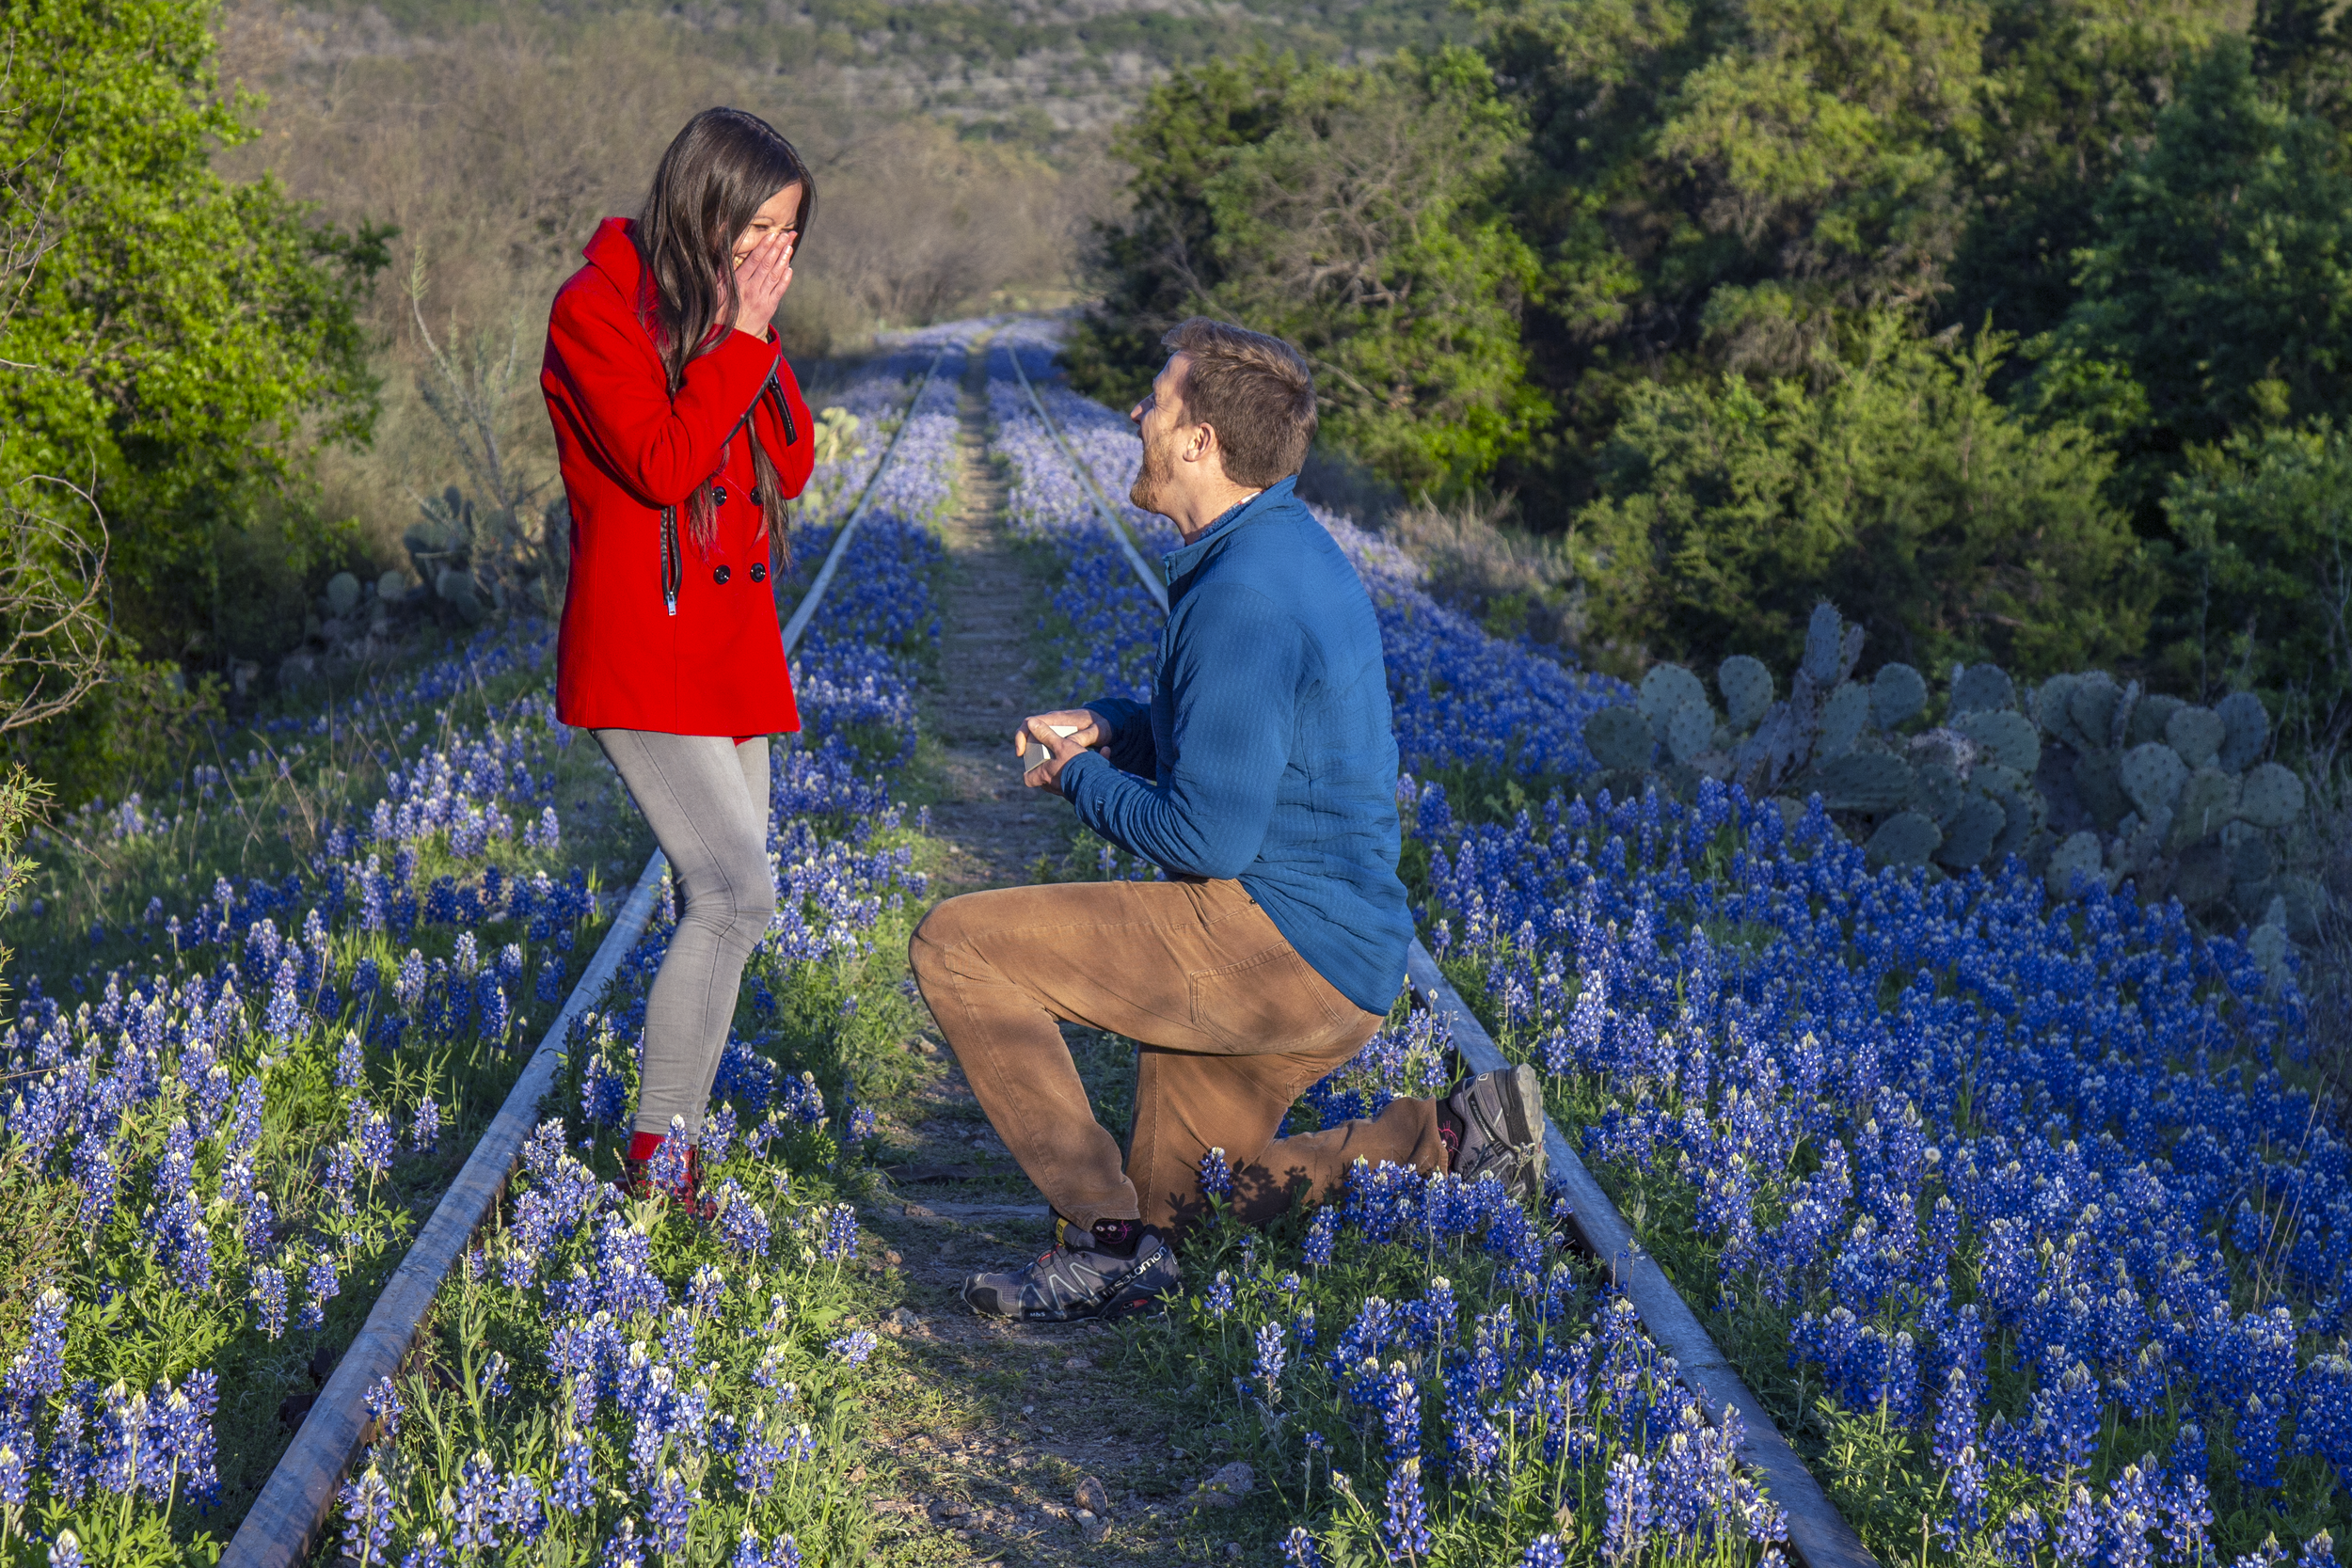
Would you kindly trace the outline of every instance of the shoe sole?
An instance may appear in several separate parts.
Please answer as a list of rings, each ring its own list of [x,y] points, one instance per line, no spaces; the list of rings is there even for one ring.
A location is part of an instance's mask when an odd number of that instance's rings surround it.
[[[1156,1292],[1122,1299],[1115,1295],[1107,1304],[1092,1307],[1078,1307],[1060,1311],[1034,1310],[1002,1312],[986,1309],[971,1300],[972,1286],[981,1275],[968,1275],[957,1294],[976,1315],[996,1321],[1044,1323],[1063,1323],[1097,1321],[1115,1322],[1161,1312],[1165,1308],[1166,1295]],[[1171,1284],[1168,1291],[1173,1291],[1177,1285]]]

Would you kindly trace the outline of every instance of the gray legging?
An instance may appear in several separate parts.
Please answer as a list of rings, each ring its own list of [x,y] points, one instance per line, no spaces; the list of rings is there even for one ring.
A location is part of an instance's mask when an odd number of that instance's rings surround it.
[[[770,793],[769,742],[764,735],[737,745],[728,737],[608,729],[593,732],[638,803],[668,862],[685,907],[648,996],[640,1095],[632,1130],[666,1134],[675,1116],[697,1137],[734,1013],[743,965],[773,918],[777,896],[766,852]]]

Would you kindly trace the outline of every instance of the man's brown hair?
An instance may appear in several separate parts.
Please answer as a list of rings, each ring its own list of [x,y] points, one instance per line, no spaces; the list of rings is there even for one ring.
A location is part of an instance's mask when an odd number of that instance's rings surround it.
[[[1216,429],[1227,478],[1239,485],[1263,489],[1300,470],[1318,425],[1311,369],[1303,356],[1283,340],[1198,315],[1177,325],[1161,339],[1164,347],[1190,357],[1182,394],[1182,416],[1186,425],[1207,424]]]

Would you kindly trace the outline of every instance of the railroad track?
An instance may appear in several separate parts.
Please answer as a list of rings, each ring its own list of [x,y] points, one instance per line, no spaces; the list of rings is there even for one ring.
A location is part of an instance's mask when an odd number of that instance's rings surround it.
[[[1741,1458],[1764,1478],[1772,1497],[1788,1513],[1789,1546],[1806,1568],[1877,1568],[1877,1562],[1723,1354],[1685,1299],[1648,1253],[1642,1249],[1627,1221],[1549,1116],[1544,1133],[1553,1189],[1567,1198],[1569,1233],[1583,1250],[1608,1266],[1615,1284],[1633,1304],[1649,1334],[1677,1361],[1681,1380],[1711,1415],[1737,1409],[1746,1429]],[[1146,591],[1165,613],[1169,606],[1167,584],[1148,562],[1120,513],[1054,416],[1013,349],[1002,349],[1022,389]],[[1480,1073],[1511,1065],[1446,977],[1425,944],[1416,936],[1408,954],[1407,980],[1415,1005],[1449,1019],[1454,1046],[1468,1070]]]
[[[366,1439],[370,1419],[364,1406],[367,1389],[401,1368],[444,1280],[499,1203],[564,1061],[564,1044],[579,1018],[595,1006],[644,930],[659,897],[667,863],[659,847],[652,852],[581,976],[550,1023],[484,1134],[373,1306],[359,1333],[341,1358],[222,1557],[226,1568],[291,1568],[308,1560],[326,1531],[337,1494]],[[965,352],[953,343],[940,347],[912,388],[890,440],[835,533],[818,569],[781,631],[789,657],[821,604],[856,531],[868,514],[926,389],[946,362]]]

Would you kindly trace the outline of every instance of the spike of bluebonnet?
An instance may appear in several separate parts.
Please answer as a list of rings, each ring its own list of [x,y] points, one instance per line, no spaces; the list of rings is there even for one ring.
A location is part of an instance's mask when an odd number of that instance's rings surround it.
[[[668,1556],[683,1552],[694,1506],[694,1497],[675,1466],[665,1470],[645,1504],[645,1518],[654,1550]]]
[[[1255,1353],[1252,1370],[1254,1375],[1263,1386],[1270,1401],[1278,1396],[1279,1381],[1287,1359],[1287,1349],[1280,1325],[1269,1322],[1257,1328],[1254,1338]]]
[[[1406,1458],[1392,1468],[1386,1492],[1388,1513],[1381,1530],[1392,1555],[1402,1555],[1415,1560],[1428,1553],[1433,1541],[1427,1526],[1427,1510],[1422,1483],[1421,1463],[1418,1454]]]
[[[1301,1307],[1293,1326],[1293,1331],[1302,1351],[1311,1351],[1317,1343],[1316,1320],[1312,1303],[1308,1303]]]
[[[493,1351],[485,1362],[481,1381],[485,1394],[494,1399],[509,1397],[513,1391],[509,1376],[510,1366],[502,1353]]]
[[[648,1180],[656,1191],[666,1193],[682,1190],[686,1180],[691,1144],[683,1116],[673,1116],[666,1134],[648,1164]]]
[[[0,1507],[12,1516],[27,1503],[32,1463],[39,1455],[31,1448],[29,1434],[20,1432],[15,1434],[25,1439],[27,1451],[21,1453],[7,1435],[0,1435]]]
[[[284,1331],[287,1307],[287,1282],[283,1270],[262,1263],[252,1270],[248,1292],[258,1307],[261,1324],[268,1339],[276,1340]]]
[[[1558,1536],[1547,1533],[1537,1536],[1527,1547],[1519,1560],[1518,1568],[1565,1568],[1566,1559]]]
[[[1223,1148],[1215,1146],[1203,1156],[1200,1165],[1200,1182],[1202,1193],[1210,1198],[1230,1198],[1232,1192],[1232,1175]]]
[[[846,1141],[853,1145],[864,1141],[874,1136],[877,1129],[877,1114],[871,1107],[858,1106],[851,1111],[846,1129]]]
[[[87,1568],[87,1561],[77,1535],[72,1529],[61,1529],[50,1547],[47,1556],[48,1568]]]
[[[1622,1450],[1610,1462],[1604,1490],[1605,1521],[1602,1556],[1612,1564],[1629,1563],[1640,1552],[1650,1525],[1653,1502],[1651,1469],[1639,1454]]]
[[[338,1051],[334,1077],[338,1087],[351,1088],[362,1085],[365,1075],[363,1048],[357,1031],[346,1031]]]
[[[437,1148],[442,1126],[442,1112],[437,1101],[429,1092],[418,1102],[413,1117],[409,1142],[412,1152],[430,1152]]]
[[[1234,1291],[1230,1271],[1218,1270],[1204,1300],[1203,1306],[1213,1316],[1220,1320],[1234,1308]]]
[[[338,1497],[346,1522],[342,1540],[342,1557],[366,1568],[386,1560],[392,1525],[391,1514],[392,1501],[389,1488],[376,1465],[372,1465],[358,1478],[342,1486]]]
[[[1293,1526],[1283,1540],[1284,1561],[1292,1568],[1322,1568],[1322,1557],[1313,1537],[1302,1527]]]
[[[567,1513],[576,1514],[595,1507],[593,1451],[589,1444],[575,1437],[565,1441],[559,1451],[557,1478],[549,1495],[552,1505]]]
[[[828,1351],[850,1367],[863,1366],[878,1344],[877,1337],[870,1332],[862,1330],[833,1339],[828,1346]]]
[[[396,1156],[396,1144],[390,1123],[381,1111],[372,1114],[359,1133],[357,1148],[359,1164],[373,1177],[384,1176]]]
[[[847,1202],[832,1207],[828,1213],[824,1237],[818,1248],[820,1257],[829,1261],[837,1261],[856,1256],[860,1241],[860,1234],[853,1207]]]
[[[1303,1246],[1303,1260],[1311,1266],[1321,1268],[1329,1264],[1334,1255],[1339,1217],[1336,1207],[1327,1204],[1317,1209]]]
[[[315,1330],[325,1325],[325,1304],[340,1293],[339,1275],[334,1260],[322,1255],[311,1261],[305,1274],[305,1300],[295,1326],[309,1330]]]
[[[493,970],[485,970],[475,983],[475,1012],[478,1031],[482,1037],[495,1043],[502,1043],[511,1030],[511,1010],[498,974]]]
[[[597,1561],[600,1568],[644,1568],[646,1543],[639,1536],[634,1519],[624,1517],[617,1524],[612,1535],[608,1537]]]
[[[478,1450],[462,1464],[453,1515],[454,1528],[450,1544],[462,1555],[471,1548],[495,1548],[500,1542],[498,1471],[486,1452]]]

